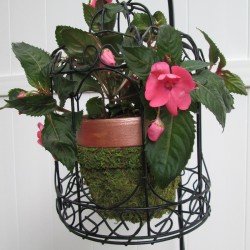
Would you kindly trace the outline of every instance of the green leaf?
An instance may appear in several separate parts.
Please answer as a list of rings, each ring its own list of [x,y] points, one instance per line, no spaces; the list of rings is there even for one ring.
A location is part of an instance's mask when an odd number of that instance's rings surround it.
[[[209,57],[210,65],[212,66],[216,64],[219,59],[220,59],[220,62],[219,67],[222,68],[226,65],[226,60],[224,56],[220,51],[216,45],[210,37],[203,31],[199,29],[210,46],[209,49]]]
[[[223,54],[220,52],[219,55],[220,62],[219,63],[218,68],[221,69],[225,67],[227,63],[225,58]]]
[[[58,160],[64,165],[66,166],[69,171],[72,171],[77,160],[77,152],[76,139],[76,135],[72,126],[72,114],[61,115],[52,113],[46,116],[44,127],[42,131],[42,143],[46,150],[47,150]],[[76,113],[76,123],[77,121],[76,127],[80,127],[80,123],[82,116],[82,112]]]
[[[156,52],[151,50],[151,49],[144,47],[123,47],[122,50],[123,55],[126,62],[131,71],[135,73],[135,74],[143,80],[146,80],[151,70],[151,66],[158,61],[160,61],[160,59]]]
[[[80,74],[74,74],[74,81],[78,82],[77,83],[77,85],[74,91],[76,93],[77,90],[78,92],[79,93],[88,92],[92,91],[90,92],[102,93],[102,89],[101,86],[96,79],[95,79],[90,76],[87,77],[83,74],[78,73]],[[82,83],[83,79],[85,81]],[[78,91],[79,86],[80,88]],[[81,87],[80,86],[81,83]]]
[[[84,4],[83,2],[83,9],[84,17],[85,21],[89,27],[91,25],[91,29],[95,32],[101,31],[102,12],[96,16],[95,16],[96,14],[103,5],[103,3],[95,4],[98,5],[95,9],[88,4]],[[123,5],[111,4],[107,4],[103,7],[105,8],[105,13],[103,17],[104,17],[102,25],[104,30],[113,30],[116,20],[116,13],[117,13],[125,9],[121,6]],[[94,16],[95,18],[93,21]]]
[[[156,44],[157,44],[157,51],[163,58],[167,55],[172,60],[174,65],[175,64],[179,65],[181,61],[182,57],[182,42],[180,33],[171,26],[169,25],[164,25],[159,28],[158,33]]]
[[[123,42],[123,36],[122,34],[112,33],[106,33],[108,34],[104,34],[106,35],[99,38],[102,44],[105,45],[109,44],[110,45],[114,48],[114,50],[118,51],[120,50],[120,46]]]
[[[34,96],[29,96],[21,98],[14,99],[12,100],[6,100],[10,108],[14,108],[21,112],[21,113],[32,116],[40,116],[45,115],[52,112],[56,109],[56,101],[52,96],[48,96],[32,95]]]
[[[243,95],[247,95],[248,94],[245,86],[243,82],[239,76],[227,70],[223,70],[225,71],[222,71],[222,78],[224,79],[226,87],[227,87],[230,92],[239,94]]]
[[[197,60],[188,60],[190,61],[186,61],[182,62],[180,66],[184,68],[188,71],[191,72],[195,70],[198,70],[206,68],[208,65],[209,67],[209,63],[203,61]]]
[[[149,26],[151,26],[150,20],[148,14],[144,13],[135,13],[132,23],[133,25],[137,27],[138,30],[143,31],[147,30]]]
[[[72,27],[68,26],[57,26],[55,32],[56,41],[59,47],[61,47],[65,46],[65,44],[62,37],[62,31],[65,29],[73,29]]]
[[[78,59],[82,59],[83,53],[87,47],[91,45],[96,47],[100,43],[98,39],[93,35],[87,32],[74,28],[65,28],[63,29],[62,29],[60,34],[61,41],[65,47],[64,49],[66,53],[70,56]],[[85,53],[85,59],[87,60],[91,60],[95,59],[96,55],[96,50],[94,49],[88,49]]]
[[[104,7],[107,11],[108,9],[109,15],[110,16],[114,16],[118,13],[120,12],[124,12],[125,10],[124,6],[122,4],[112,3],[108,3],[110,4],[106,4]]]
[[[207,70],[204,70],[199,74],[193,77],[195,81],[197,81],[198,90],[193,91],[192,94],[193,99],[200,102],[214,114],[216,118],[223,128],[225,127],[226,117],[226,113],[231,111],[233,108],[233,99],[229,92],[226,88],[223,79],[215,74]]]
[[[91,22],[96,12],[95,7],[94,9],[91,5],[83,3],[83,9],[84,19],[87,25],[90,27]],[[99,31],[99,24],[93,23],[95,24],[91,27],[93,28],[92,30],[96,32],[97,31]]]
[[[154,18],[154,25],[158,27],[162,26],[163,25],[167,25],[167,21],[164,15],[161,11],[156,11],[153,16]]]
[[[89,99],[86,104],[86,108],[88,113],[88,117],[92,119],[99,118],[102,116],[103,112],[103,103],[101,98],[99,97],[93,97]]]
[[[41,49],[28,44],[23,42],[21,43],[13,43],[12,45],[12,49],[15,54],[16,57],[20,62],[26,74],[27,78],[28,81],[30,85],[38,89],[42,89],[49,90],[50,86],[50,80],[48,72],[43,69],[49,66],[51,59],[48,53]]]
[[[195,136],[195,132],[194,121],[192,116],[189,112],[185,111],[181,111],[177,116],[171,116],[170,114],[166,114],[161,118],[165,125],[165,130],[161,136],[158,141],[154,142],[150,141],[147,137],[146,142],[146,156],[151,170],[156,180],[156,183],[161,187],[167,187],[170,182],[180,175],[182,170],[184,169],[189,159],[190,159],[193,148]]]

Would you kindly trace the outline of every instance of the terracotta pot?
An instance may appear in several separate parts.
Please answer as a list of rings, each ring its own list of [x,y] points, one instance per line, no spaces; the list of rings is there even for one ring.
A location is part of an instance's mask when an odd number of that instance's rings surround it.
[[[142,140],[141,117],[133,117],[130,118],[98,119],[94,120],[83,119],[80,130],[78,134],[78,161],[80,164],[80,170],[85,182],[89,189],[92,201],[100,207],[97,211],[101,216],[118,221],[122,218],[128,221],[135,223],[146,220],[147,216],[146,210],[137,211],[136,208],[140,208],[145,206],[145,188],[143,184],[142,178],[144,178],[142,162]],[[157,197],[154,192],[148,192],[148,199],[151,206],[163,205],[165,203],[163,199],[171,201],[175,201],[175,195],[179,180],[176,179],[167,189],[161,189],[155,186],[155,191],[158,195]],[[168,211],[166,208],[160,211],[156,211],[152,217],[158,218]],[[124,213],[122,209],[112,210],[111,207],[116,208],[128,207],[130,209]],[[152,177],[148,176],[148,181],[152,187],[155,185]]]
[[[104,148],[117,147],[127,147],[142,146],[142,140],[141,117],[129,117],[127,118],[98,119],[91,120],[89,119],[83,119],[81,125],[80,131],[78,133],[78,145],[85,147],[94,147],[99,148],[106,147]]]

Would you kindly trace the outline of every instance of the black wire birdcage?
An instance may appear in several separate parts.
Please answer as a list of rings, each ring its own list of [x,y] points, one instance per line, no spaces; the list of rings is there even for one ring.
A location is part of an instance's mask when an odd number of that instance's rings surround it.
[[[86,183],[84,175],[81,174],[79,164],[77,161],[73,172],[66,172],[63,166],[57,161],[55,161],[55,187],[57,195],[56,203],[57,211],[61,220],[70,231],[83,238],[102,243],[127,245],[148,244],[152,244],[176,238],[180,238],[180,249],[185,250],[183,236],[201,226],[206,220],[210,214],[210,181],[209,177],[202,153],[202,137],[201,114],[201,106],[198,104],[196,116],[196,139],[195,162],[193,167],[188,167],[182,172],[181,179],[176,192],[177,196],[176,201],[164,199],[154,188],[149,181],[147,164],[144,158],[143,165],[144,169],[133,192],[122,202],[115,206],[107,207],[95,203],[90,193],[88,185]],[[73,113],[81,109],[83,96],[80,90],[85,83],[85,79],[94,71],[105,70],[105,66],[101,68],[96,66],[100,58],[101,51],[106,48],[115,49],[111,44],[106,44],[101,48],[96,48],[92,45],[85,48],[82,53],[82,61],[76,65],[74,60],[70,58],[65,59],[62,55],[61,48],[55,50],[52,55],[54,62],[51,74],[53,92],[53,80],[58,75],[66,76],[73,81],[76,74],[82,73],[84,76],[75,93],[72,93],[70,106]],[[149,31],[153,31],[157,35],[157,28],[153,24],[152,17],[149,11],[144,5],[132,1],[132,0],[120,2],[116,0],[126,11],[124,15],[128,27],[131,31],[129,38],[133,39],[139,46],[143,44],[143,40]],[[122,26],[120,12],[117,16],[117,22],[116,31],[110,30],[104,25],[105,9],[100,9],[93,18],[91,23],[89,32],[93,33],[97,36],[104,37],[110,33],[117,34],[127,35],[121,31]],[[204,60],[201,50],[198,49],[191,37],[181,32],[183,47],[183,60]],[[150,28],[142,34],[138,32],[130,21],[130,17],[135,11],[139,11],[145,13],[148,17],[151,23]],[[143,191],[144,206],[127,206],[127,201],[133,197],[140,187]],[[121,76],[121,69],[126,68],[126,64],[122,64],[107,68]],[[170,25],[174,26],[173,3],[169,0],[169,19]],[[88,60],[88,50],[95,51],[96,55],[94,61],[86,65],[84,60]],[[148,197],[149,193],[157,198],[161,201],[159,205],[151,205]],[[136,219],[133,223],[127,220],[127,214],[132,214]],[[110,219],[109,213],[113,212],[117,214],[119,219]],[[98,22],[101,28],[96,33],[93,26]],[[72,129],[76,131],[75,118],[73,115],[72,122]],[[129,79],[133,82],[133,79],[129,76],[122,74],[122,77]],[[145,127],[143,117],[142,120],[142,128]],[[156,215],[160,213],[160,219]]]

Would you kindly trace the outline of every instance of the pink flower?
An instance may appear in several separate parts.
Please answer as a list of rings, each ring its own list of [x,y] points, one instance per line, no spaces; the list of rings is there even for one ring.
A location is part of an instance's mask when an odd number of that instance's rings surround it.
[[[102,63],[103,63],[110,66],[114,66],[116,63],[115,58],[111,50],[108,49],[104,49],[101,55],[101,64],[103,67]]]
[[[181,67],[177,66],[172,66],[170,70],[169,65],[165,62],[159,62],[152,65],[151,71],[146,83],[145,97],[149,102],[150,107],[160,107],[166,104],[166,107],[172,115],[178,115],[178,108],[181,110],[187,110],[191,103],[191,99],[190,92],[195,89],[196,84],[193,80],[189,72],[185,69]]]
[[[43,124],[39,122],[37,125],[39,130],[38,130],[37,134],[38,140],[37,139],[38,144],[42,145],[42,131],[44,127],[44,125]]]
[[[96,4],[97,0],[92,0],[90,4],[94,9],[96,6]],[[105,0],[106,3],[110,3],[113,1],[111,0]]]
[[[16,97],[18,98],[22,98],[26,97],[26,92],[25,91],[21,91]]]
[[[158,116],[155,121],[151,123],[151,124],[148,128],[147,133],[150,140],[154,142],[157,141],[163,132],[165,128],[164,124]]]

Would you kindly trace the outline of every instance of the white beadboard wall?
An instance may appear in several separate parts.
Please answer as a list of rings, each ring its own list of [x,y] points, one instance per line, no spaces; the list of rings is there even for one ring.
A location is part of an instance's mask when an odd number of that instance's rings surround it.
[[[126,248],[122,246],[103,245],[82,239],[68,232],[59,219],[55,210],[55,194],[53,184],[53,162],[49,155],[36,142],[37,122],[43,118],[31,118],[20,115],[15,111],[9,110],[1,110],[0,116],[0,250],[66,250],[71,249],[78,250],[82,249],[97,250],[121,250]],[[212,215],[203,226],[185,237],[186,250],[250,250],[250,118],[250,97],[236,96],[235,101],[235,110],[228,115],[226,128],[224,132],[210,113],[204,110],[203,115],[203,151],[212,182]],[[11,51],[11,42],[17,42],[24,41],[40,47],[50,52],[56,47],[54,32],[56,25],[69,25],[80,28],[86,28],[83,21],[81,4],[82,0],[67,1],[63,0],[0,0],[0,7],[0,106],[4,106],[4,99],[9,89],[18,86],[28,87],[23,71]],[[244,80],[246,84],[250,86],[250,0],[174,0],[175,7],[176,27],[185,32],[190,33],[201,48],[208,48],[197,28],[204,30],[216,41],[218,46],[229,60],[228,67],[238,73]],[[178,250],[178,239],[167,242],[142,246],[127,246],[127,250]],[[167,12],[167,0],[136,0],[144,3],[153,11],[158,9]]]

